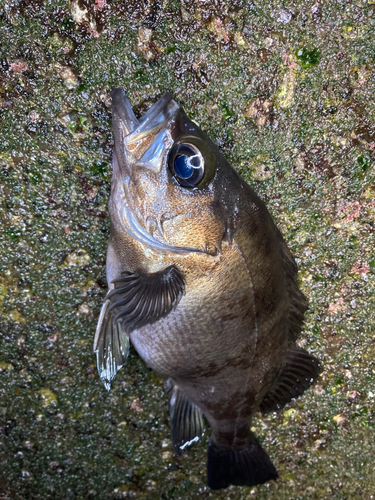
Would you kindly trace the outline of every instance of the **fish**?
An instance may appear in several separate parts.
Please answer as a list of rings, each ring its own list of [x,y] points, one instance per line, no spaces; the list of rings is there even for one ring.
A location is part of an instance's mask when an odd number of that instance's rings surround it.
[[[106,268],[108,292],[103,301],[94,341],[99,376],[108,391],[116,374],[125,364],[131,344],[149,367],[167,379],[172,443],[176,455],[203,436],[208,422],[211,432],[208,441],[207,464],[207,484],[213,490],[234,485],[254,486],[278,478],[277,469],[251,429],[252,419],[257,412],[268,413],[282,408],[310,387],[322,370],[320,361],[297,344],[303,325],[308,300],[298,287],[296,263],[265,205],[253,190],[240,176],[206,134],[191,120],[170,93],[165,93],[138,119],[123,89],[113,89],[111,93],[114,144],[111,189],[108,206],[110,229]]]

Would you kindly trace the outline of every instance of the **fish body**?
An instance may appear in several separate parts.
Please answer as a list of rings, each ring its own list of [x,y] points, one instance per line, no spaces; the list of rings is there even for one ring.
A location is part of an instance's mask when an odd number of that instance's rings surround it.
[[[232,484],[255,485],[277,477],[276,469],[250,429],[252,416],[259,409],[265,412],[277,409],[304,392],[319,375],[320,362],[295,344],[302,326],[307,301],[298,288],[296,264],[264,204],[230,165],[211,140],[187,116],[170,94],[166,94],[140,119],[136,119],[123,90],[112,90],[113,127],[115,141],[111,195],[109,205],[111,232],[107,257],[107,276],[109,291],[104,301],[94,342],[100,376],[108,389],[115,374],[125,363],[130,341],[148,366],[168,378],[173,446],[177,453],[202,435],[206,418],[211,428],[207,470],[209,486],[215,490]]]

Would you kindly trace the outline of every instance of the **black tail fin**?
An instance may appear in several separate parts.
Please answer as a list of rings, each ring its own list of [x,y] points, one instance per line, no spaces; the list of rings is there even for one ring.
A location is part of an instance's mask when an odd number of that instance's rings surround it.
[[[252,486],[264,483],[269,480],[278,478],[278,474],[268,455],[255,438],[245,446],[239,449],[221,448],[210,442],[208,447],[207,480],[208,486],[212,489],[219,489],[228,487],[230,485],[241,485]]]

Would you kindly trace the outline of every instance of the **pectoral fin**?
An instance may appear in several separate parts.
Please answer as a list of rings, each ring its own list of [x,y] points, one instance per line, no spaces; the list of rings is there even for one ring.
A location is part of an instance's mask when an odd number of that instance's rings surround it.
[[[171,435],[173,447],[176,453],[180,454],[183,449],[199,439],[204,434],[205,426],[202,412],[194,403],[190,402],[183,392],[169,378],[168,383],[167,390],[169,394],[170,406]]]
[[[172,265],[162,271],[147,274],[124,271],[121,276],[113,281],[115,288],[107,294],[99,319],[94,342],[94,351],[97,355],[98,371],[104,385],[109,391],[113,379],[118,371],[125,363],[129,348],[129,336],[132,331],[148,324],[153,323],[166,316],[177,306],[185,291],[185,281],[179,270]]]

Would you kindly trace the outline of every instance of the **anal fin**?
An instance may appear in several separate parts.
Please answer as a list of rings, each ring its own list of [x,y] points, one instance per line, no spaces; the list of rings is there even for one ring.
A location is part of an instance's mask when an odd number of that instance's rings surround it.
[[[273,385],[260,404],[260,410],[265,413],[280,409],[293,399],[303,394],[305,390],[311,386],[322,370],[319,360],[304,349],[299,347],[292,343],[288,350],[285,364],[280,371]]]
[[[205,425],[202,412],[195,404],[189,401],[189,400],[176,384],[174,384],[169,378],[168,382],[167,391],[169,393],[170,409],[171,435],[174,451],[179,455],[183,449],[199,439],[203,434],[205,429]]]

